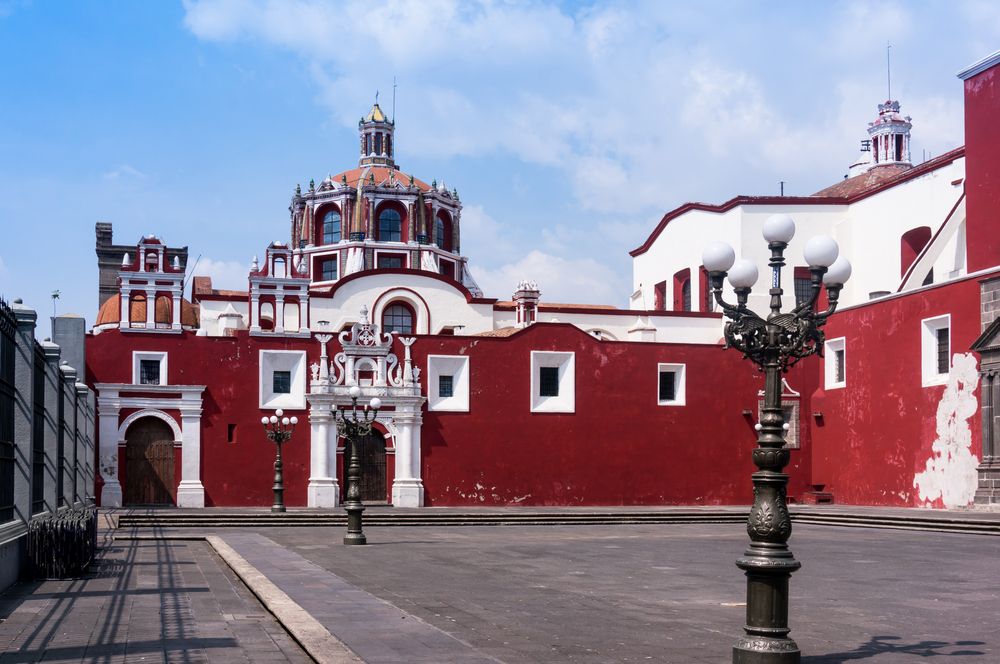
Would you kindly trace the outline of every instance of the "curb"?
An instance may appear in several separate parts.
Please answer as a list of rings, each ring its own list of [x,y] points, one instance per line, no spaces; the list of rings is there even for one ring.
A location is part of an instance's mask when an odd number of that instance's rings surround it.
[[[207,542],[245,584],[264,606],[313,660],[320,664],[352,664],[363,661],[312,616],[222,540],[219,536],[208,535],[196,538]]]

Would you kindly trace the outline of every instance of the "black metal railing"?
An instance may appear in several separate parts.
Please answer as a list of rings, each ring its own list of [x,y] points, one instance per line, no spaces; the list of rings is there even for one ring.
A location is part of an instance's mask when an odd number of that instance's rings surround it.
[[[32,519],[28,529],[27,551],[35,576],[46,578],[64,578],[81,574],[85,572],[93,560],[97,545],[97,514],[96,509],[88,507],[66,510]]]
[[[15,457],[14,434],[15,400],[14,370],[16,319],[13,312],[6,302],[0,299],[0,524],[14,519],[14,499]]]
[[[31,513],[36,514],[45,510],[44,491],[45,452],[44,443],[45,421],[45,406],[44,402],[45,386],[45,372],[46,364],[43,349],[35,343],[34,364],[33,395],[32,452],[32,500]]]

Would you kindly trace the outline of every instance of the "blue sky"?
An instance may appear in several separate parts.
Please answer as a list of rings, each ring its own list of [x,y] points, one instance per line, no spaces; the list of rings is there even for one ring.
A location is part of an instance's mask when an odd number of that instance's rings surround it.
[[[774,194],[783,179],[789,194],[809,194],[841,178],[885,90],[885,42],[893,42],[893,94],[913,118],[913,155],[938,154],[963,143],[960,69],[1000,48],[1000,5],[992,2],[589,2],[314,2],[310,1],[78,2],[0,0],[0,292],[51,314],[50,291],[62,290],[59,311],[81,313],[92,323],[98,298],[93,223],[113,221],[116,241],[128,244],[151,232],[202,257],[196,273],[212,275],[218,287],[242,287],[251,257],[288,233],[287,205],[294,186],[355,165],[357,124],[378,88],[387,107],[396,75],[397,162],[408,172],[458,188],[464,204],[463,249],[487,294],[506,299],[519,278],[536,279],[548,301],[607,302],[625,307],[631,284],[628,250],[640,244],[665,211],[688,200],[720,201],[737,194]]]

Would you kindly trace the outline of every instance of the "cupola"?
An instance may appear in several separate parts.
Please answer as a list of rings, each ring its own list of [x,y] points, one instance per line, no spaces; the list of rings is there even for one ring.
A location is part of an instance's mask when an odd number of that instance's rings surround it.
[[[378,104],[377,100],[367,115],[359,121],[360,144],[360,150],[359,167],[378,165],[394,168],[394,121],[387,118]]]

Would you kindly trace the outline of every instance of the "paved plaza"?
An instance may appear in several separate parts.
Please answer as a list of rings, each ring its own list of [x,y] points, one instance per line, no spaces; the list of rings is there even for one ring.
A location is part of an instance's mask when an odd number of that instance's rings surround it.
[[[748,542],[744,528],[736,524],[695,525],[394,527],[369,528],[367,547],[342,547],[342,528],[219,529],[216,535],[364,660],[372,662],[726,662],[743,625],[744,579],[733,563]],[[995,611],[1000,595],[1000,540],[991,536],[806,525],[796,525],[791,545],[804,567],[791,578],[791,625],[806,664],[934,662],[991,664],[1000,660],[1000,620]],[[0,604],[0,644],[7,652],[0,661],[309,661],[305,655],[206,542],[195,540],[117,539],[89,579],[21,585],[4,595]],[[161,531],[159,536],[178,536],[183,531]]]

